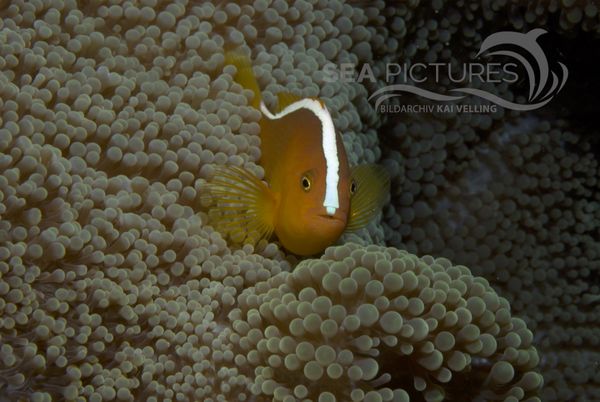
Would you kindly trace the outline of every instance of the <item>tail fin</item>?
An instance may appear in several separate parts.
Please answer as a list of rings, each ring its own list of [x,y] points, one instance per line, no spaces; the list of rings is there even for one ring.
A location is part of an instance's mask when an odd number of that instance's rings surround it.
[[[253,72],[251,62],[249,58],[241,53],[239,50],[232,50],[230,51],[226,51],[225,56],[225,63],[233,65],[237,68],[237,73],[234,78],[241,86],[252,91],[254,94],[251,104],[254,108],[259,109],[261,100],[262,100],[261,93],[255,76]]]

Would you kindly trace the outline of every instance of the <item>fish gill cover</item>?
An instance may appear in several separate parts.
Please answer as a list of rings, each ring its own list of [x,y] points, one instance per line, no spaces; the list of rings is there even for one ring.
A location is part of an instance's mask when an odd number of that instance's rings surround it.
[[[465,2],[345,2],[307,1],[203,2],[143,0],[122,2],[33,0],[0,2],[0,401],[293,400],[509,400],[584,401],[600,399],[598,271],[600,267],[597,131],[597,84],[590,68],[569,62],[598,49],[599,14],[595,2],[540,1],[524,7],[517,1]],[[219,165],[243,166],[261,178],[258,112],[249,106],[249,94],[233,83],[233,69],[223,65],[226,44],[249,48],[266,104],[273,105],[280,90],[324,99],[343,138],[351,164],[381,162],[392,175],[392,194],[380,220],[343,240],[358,243],[329,248],[321,259],[298,262],[272,242],[233,248],[211,226],[201,201],[203,189]],[[499,108],[489,113],[380,113],[368,97],[386,85],[386,64],[404,62],[472,62],[488,35],[502,31],[528,32],[542,27],[568,57],[561,60],[569,70],[569,80],[554,100],[534,113]],[[326,64],[372,66],[374,82],[329,81]],[[482,85],[487,92],[525,104],[528,85]],[[430,89],[453,89],[449,81]]]

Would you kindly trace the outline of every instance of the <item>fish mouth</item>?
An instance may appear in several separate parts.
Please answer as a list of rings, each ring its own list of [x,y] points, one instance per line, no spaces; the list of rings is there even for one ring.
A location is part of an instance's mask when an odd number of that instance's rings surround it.
[[[330,220],[343,221],[342,218],[325,214],[318,215],[325,219]]]
[[[323,219],[329,221],[333,221],[343,223],[345,223],[345,220],[342,218],[344,217],[337,214],[333,215],[323,214],[319,214],[318,216]]]
[[[339,209],[332,215],[327,214],[323,207],[318,209],[314,208],[308,212],[311,213],[321,221],[323,222],[346,224],[347,211],[343,211]]]

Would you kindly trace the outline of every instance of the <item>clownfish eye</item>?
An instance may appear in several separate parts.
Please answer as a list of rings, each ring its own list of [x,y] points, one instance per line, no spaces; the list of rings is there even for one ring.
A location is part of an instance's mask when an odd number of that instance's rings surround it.
[[[353,195],[356,193],[357,189],[357,185],[355,181],[353,180],[351,181],[350,190],[350,194]]]
[[[310,190],[311,186],[311,182],[310,178],[306,176],[302,176],[301,183],[302,187],[305,192],[307,192]]]

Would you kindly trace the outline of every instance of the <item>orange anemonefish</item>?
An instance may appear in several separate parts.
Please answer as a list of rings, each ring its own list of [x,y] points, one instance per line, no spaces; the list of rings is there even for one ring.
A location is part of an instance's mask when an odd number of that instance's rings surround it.
[[[335,130],[332,118],[326,106],[321,100],[312,98],[300,98],[288,93],[278,94],[279,112],[273,113],[265,106],[249,59],[235,51],[226,53],[226,64],[233,64],[237,69],[235,80],[246,89],[250,89],[254,94],[251,105],[263,113],[260,121],[261,157],[259,162],[264,169],[266,183],[260,180],[251,172],[242,168],[230,166],[218,168],[208,187],[216,202],[216,207],[209,212],[217,230],[237,241],[254,243],[263,238],[268,238],[274,233],[285,248],[293,253],[304,256],[316,254],[336,242],[344,231],[354,231],[366,225],[379,211],[389,190],[389,176],[382,167],[375,165],[361,165],[350,168],[341,137]]]

